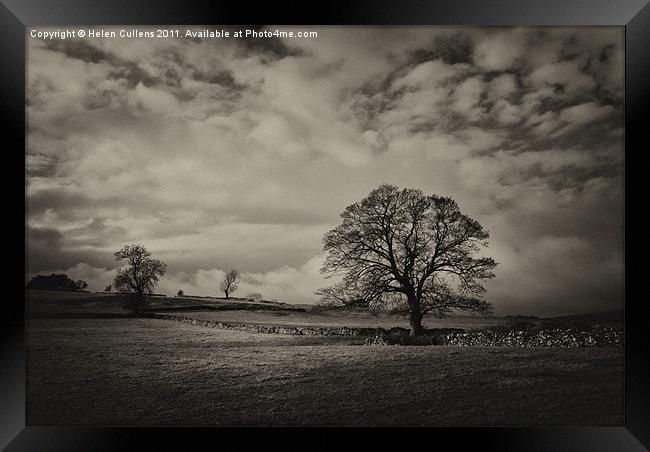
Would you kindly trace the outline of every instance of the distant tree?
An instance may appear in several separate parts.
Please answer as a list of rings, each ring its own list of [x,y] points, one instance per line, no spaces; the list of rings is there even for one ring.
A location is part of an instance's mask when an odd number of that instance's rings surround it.
[[[251,293],[246,296],[246,298],[251,299],[255,301],[259,301],[263,298],[262,294],[258,293]]]
[[[146,302],[145,296],[152,294],[155,286],[159,280],[166,272],[167,264],[159,260],[150,258],[151,254],[143,245],[127,245],[115,253],[116,260],[127,260],[128,265],[117,270],[117,274],[112,285],[120,292],[130,294],[126,307],[136,313],[142,312]]]
[[[359,202],[349,205],[341,215],[342,222],[323,237],[324,249],[328,254],[321,271],[330,275],[341,273],[343,277],[340,283],[317,292],[326,304],[373,310],[397,307],[410,315],[411,336],[423,334],[422,319],[426,312],[441,317],[453,309],[487,313],[492,307],[481,298],[484,291],[481,281],[494,277],[492,271],[497,264],[492,258],[476,256],[480,249],[487,246],[488,232],[476,221],[461,213],[455,201],[451,198],[425,194],[417,189],[401,189],[384,183]]]
[[[233,269],[226,273],[224,278],[220,284],[220,288],[225,294],[226,298],[229,298],[230,293],[235,291],[238,287],[240,279],[240,275],[238,271]]]
[[[76,286],[78,291],[84,291],[88,286],[87,282],[82,280],[78,280],[77,282],[76,280]]]
[[[108,292],[108,293],[112,292],[112,284],[109,284],[105,287],[104,292]]]
[[[184,294],[183,290],[179,290],[176,295],[177,297],[181,297],[185,295]]]
[[[77,291],[78,289],[77,284],[65,274],[54,274],[54,273],[47,276],[43,275],[36,275],[27,284],[26,288],[32,290],[44,290],[67,291]]]

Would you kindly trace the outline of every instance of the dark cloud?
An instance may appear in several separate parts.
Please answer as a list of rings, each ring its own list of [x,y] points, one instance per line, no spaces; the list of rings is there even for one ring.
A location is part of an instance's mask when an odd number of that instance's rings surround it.
[[[122,63],[114,64],[106,76],[111,79],[122,80],[126,81],[128,87],[132,88],[141,83],[147,86],[152,86],[158,83],[159,79],[148,74],[134,62],[126,62]]]
[[[108,253],[99,253],[95,251],[67,249],[66,240],[63,233],[55,228],[39,228],[29,227],[27,231],[26,242],[27,246],[26,267],[27,273],[35,274],[40,272],[64,270],[74,266],[82,262],[98,268],[115,268],[116,266],[112,254]]]
[[[72,194],[53,190],[29,195],[27,201],[27,209],[28,215],[37,215],[49,209],[63,212],[91,206],[94,203],[88,198],[80,194]]]
[[[29,177],[43,177],[52,176],[56,170],[57,160],[55,156],[49,156],[32,150],[28,152],[27,161],[27,173]]]
[[[45,48],[53,51],[60,52],[72,59],[78,59],[85,62],[92,63],[108,62],[112,61],[116,58],[109,53],[102,51],[87,41],[79,39],[53,40],[55,39],[45,41]]]
[[[466,31],[463,31],[435,37],[430,47],[417,49],[411,53],[411,64],[417,64],[431,60],[440,59],[448,64],[459,64],[464,63],[469,65],[472,61],[472,54],[474,46],[474,37]]]
[[[208,73],[209,72],[203,72],[199,70],[194,70],[192,73],[192,79],[199,81],[219,85],[234,90],[240,91],[246,88],[246,86],[237,82],[234,77],[233,72],[229,70],[221,70]]]

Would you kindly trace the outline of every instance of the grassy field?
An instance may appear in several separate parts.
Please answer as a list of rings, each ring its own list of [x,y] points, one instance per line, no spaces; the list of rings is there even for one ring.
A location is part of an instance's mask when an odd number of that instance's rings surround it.
[[[27,425],[621,425],[623,421],[623,348],[479,348],[376,346],[358,346],[358,339],[347,337],[309,337],[227,331],[156,319],[27,319]]]
[[[29,290],[27,296],[28,315],[35,317],[59,317],[88,315],[122,317],[126,316],[127,312],[122,306],[127,296],[119,293],[102,293]],[[290,312],[293,307],[287,304],[267,301],[255,302],[249,300],[232,298],[227,300],[222,298],[196,297],[175,297],[155,296],[148,299],[149,309],[163,311],[194,310],[199,309],[207,311],[214,310],[276,310],[281,309]]]
[[[376,328],[409,327],[408,316],[383,313],[373,315],[364,312],[334,311],[315,310],[312,306],[301,304],[298,311],[294,306],[275,302],[254,302],[241,299],[230,299],[203,297],[152,297],[149,301],[149,310],[153,312],[174,314],[203,320],[285,326],[318,327],[333,328],[345,326],[350,327],[371,327]],[[126,317],[128,312],[121,307],[126,296],[119,294],[45,291],[31,290],[27,292],[28,315],[34,317]],[[442,319],[426,316],[423,320],[424,328],[462,328],[469,331],[493,327],[510,325],[514,322],[523,320],[537,324],[548,323],[567,326],[572,322],[586,323],[603,326],[622,327],[622,320],[611,313],[598,313],[594,315],[571,316],[552,319],[536,319],[530,318],[512,319],[496,316],[466,315],[452,315]]]
[[[196,311],[178,312],[174,314],[203,320],[232,322],[251,323],[269,325],[286,325],[335,328],[341,326],[383,328],[400,327],[409,328],[409,322],[408,317],[401,315],[371,315],[367,313],[326,311],[322,312],[315,311],[301,312],[277,311],[243,311],[234,310],[216,312]],[[441,319],[425,317],[423,324],[426,328],[461,328],[470,330],[505,324],[507,320],[499,317],[454,315]]]
[[[232,301],[215,298],[155,297],[150,301],[151,311],[165,313],[173,309],[173,314],[206,320],[274,325],[287,325],[321,327],[382,327],[388,329],[392,327],[409,327],[408,317],[401,315],[371,315],[367,313],[334,311],[311,311],[307,305],[305,312],[280,309],[281,304]],[[127,313],[121,306],[122,295],[114,294],[44,291],[28,291],[28,311],[33,317],[44,316],[60,317],[101,315],[116,317],[125,317]],[[463,328],[469,330],[504,324],[507,320],[502,317],[461,315],[456,315],[441,319],[426,317],[423,322],[426,328]],[[195,308],[186,311],[183,308]]]

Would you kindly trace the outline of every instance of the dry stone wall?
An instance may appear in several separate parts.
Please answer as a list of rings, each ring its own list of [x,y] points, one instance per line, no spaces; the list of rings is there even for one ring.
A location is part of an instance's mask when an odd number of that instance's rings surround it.
[[[623,328],[593,327],[588,329],[570,328],[543,329],[538,331],[518,330],[504,332],[486,331],[467,332],[463,329],[445,328],[425,330],[425,335],[417,338],[409,338],[409,329],[396,327],[388,330],[383,328],[361,328],[343,327],[333,328],[266,325],[202,320],[190,317],[164,314],[151,314],[150,317],[160,319],[178,321],[204,327],[260,333],[312,336],[358,336],[367,337],[365,344],[370,345],[438,345],[461,346],[508,346],[531,347],[575,347],[624,346]]]
[[[508,346],[531,347],[583,347],[606,346],[624,346],[624,336],[622,328],[599,327],[592,327],[588,329],[569,328],[565,329],[546,329],[535,332],[527,330],[500,332],[485,331],[447,335],[443,341],[444,345],[463,346]]]

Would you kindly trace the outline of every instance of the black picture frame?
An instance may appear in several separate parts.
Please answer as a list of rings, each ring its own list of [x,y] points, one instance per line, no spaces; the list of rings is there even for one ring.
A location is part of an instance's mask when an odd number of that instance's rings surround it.
[[[240,445],[261,437],[227,429],[197,428],[66,428],[25,426],[25,352],[24,271],[14,263],[25,259],[25,243],[15,238],[25,236],[25,226],[18,212],[25,214],[24,169],[25,117],[25,28],[38,25],[132,25],[217,23],[222,24],[334,25],[609,25],[625,27],[626,47],[625,106],[626,208],[625,244],[642,242],[641,235],[632,232],[628,216],[645,204],[630,202],[638,180],[633,171],[643,171],[642,156],[650,150],[650,140],[646,125],[650,112],[648,104],[650,72],[650,7],[647,0],[544,0],[481,0],[409,1],[370,0],[347,2],[340,0],[320,4],[268,2],[253,6],[244,2],[185,0],[179,3],[168,0],[119,0],[110,2],[98,0],[3,0],[0,6],[1,102],[2,122],[6,125],[5,170],[2,178],[5,198],[16,201],[12,207],[5,203],[5,245],[7,266],[3,318],[0,377],[0,446],[12,450],[60,450],[168,449],[202,440],[217,446],[226,446],[224,435],[236,438]],[[555,427],[506,428],[502,427],[418,429],[415,434],[391,429],[374,430],[369,436],[376,438],[392,437],[406,447],[417,447],[411,441],[423,440],[432,445],[451,441],[456,449],[471,445],[497,450],[548,450],[629,451],[650,449],[650,354],[643,295],[633,296],[634,275],[643,268],[626,265],[625,348],[625,425],[620,427],[587,428]],[[262,439],[270,443],[274,437],[286,444],[296,437],[285,429],[267,430]],[[310,446],[317,437],[322,446],[335,439],[333,435],[318,433],[314,429],[308,432]],[[626,246],[626,263],[642,252],[638,247]]]

